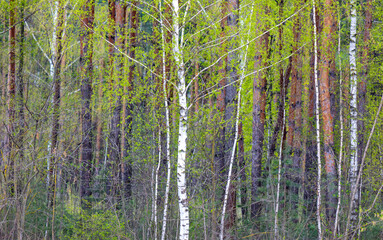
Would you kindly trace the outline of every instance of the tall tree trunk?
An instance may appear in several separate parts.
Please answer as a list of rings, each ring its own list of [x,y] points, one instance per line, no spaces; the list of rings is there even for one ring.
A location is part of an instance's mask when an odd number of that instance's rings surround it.
[[[268,65],[267,54],[269,42],[269,33],[265,33],[255,44],[257,50],[255,60],[254,69],[257,71],[254,76],[253,83],[253,95],[252,118],[252,168],[251,172],[252,180],[252,195],[251,214],[252,218],[256,218],[260,215],[261,209],[261,203],[259,200],[260,193],[259,188],[261,187],[262,165],[262,159],[264,135],[266,99],[266,71],[259,70]],[[259,20],[256,28],[263,29],[261,21]],[[258,35],[262,33],[261,29],[257,34]]]
[[[225,126],[218,126],[218,139],[217,148],[215,156],[215,178],[218,178],[218,182],[221,183],[224,181],[224,166],[225,160],[224,156],[225,148]],[[224,120],[226,105],[226,73],[227,57],[220,59],[218,66],[218,72],[220,79],[218,86],[219,92],[217,98],[217,108],[219,112],[220,116]],[[226,34],[225,32],[227,25],[227,10],[228,6],[226,0],[222,4],[222,18],[220,23],[222,31],[221,31],[220,35],[222,39],[225,39]],[[220,49],[224,55],[227,50],[223,43]]]
[[[15,119],[16,115],[15,108],[16,81],[16,65],[15,61],[16,47],[16,36],[15,15],[17,5],[15,0],[11,0],[9,4],[10,5],[9,22],[9,60],[8,83],[8,98],[7,102],[8,108],[8,122],[7,131],[8,133],[6,137],[5,157],[6,161],[5,166],[6,179],[8,184],[8,189],[9,197],[12,197],[15,191],[14,176],[15,146],[16,148],[14,135],[15,129]]]
[[[179,229],[179,240],[185,240],[189,239],[189,212],[186,181],[186,163],[187,141],[187,131],[188,127],[187,122],[188,113],[187,100],[187,92],[185,74],[185,67],[183,57],[183,52],[182,48],[183,42],[180,42],[180,39],[183,40],[183,27],[179,22],[180,10],[178,0],[172,0],[173,20],[173,50],[175,61],[177,68],[177,79],[179,103],[179,118],[178,141],[177,166],[177,186],[180,216]]]
[[[163,97],[164,104],[165,110],[165,115],[166,137],[166,153],[167,173],[167,177],[165,195],[162,231],[161,236],[161,240],[165,240],[167,223],[167,216],[170,187],[171,174],[170,151],[170,119],[168,99],[167,92],[167,79],[166,64],[165,41],[165,36],[163,24],[163,17],[161,12],[160,14],[161,34],[162,56],[162,77],[163,75],[162,84],[162,94],[160,89],[158,89],[159,95]],[[160,10],[161,8],[161,1],[160,3]],[[161,137],[159,135],[159,140]]]
[[[301,148],[302,142],[301,144],[302,110],[302,66],[303,68],[302,59],[302,49],[299,49],[300,45],[301,25],[301,14],[297,14],[299,15],[296,17],[293,29],[294,40],[293,51],[295,53],[292,57],[292,77],[291,84],[292,90],[294,87],[294,94],[292,91],[291,96],[294,95],[294,98],[290,100],[291,102],[290,106],[293,111],[293,117],[291,120],[295,123],[288,127],[290,132],[291,130],[293,136],[291,148],[293,154],[292,175],[293,187],[292,185],[293,194],[292,209],[294,209],[296,205],[296,200],[293,199],[298,197],[298,192],[300,188],[301,184],[300,180],[301,180],[302,169],[301,169],[301,156],[302,152]],[[300,1],[295,4],[295,9],[298,10],[303,2],[304,1]],[[290,118],[289,120],[289,125],[290,125]]]
[[[81,42],[80,47],[81,51],[80,54],[81,76],[82,83],[81,84],[81,96],[82,110],[81,114],[82,118],[82,138],[81,165],[81,182],[80,193],[82,206],[86,208],[90,207],[89,203],[87,198],[91,195],[90,185],[91,177],[92,153],[92,123],[91,110],[92,82],[93,62],[92,64],[93,48],[93,33],[94,11],[95,6],[94,0],[87,0],[83,7],[83,15],[81,18],[81,31],[82,29],[80,40]]]
[[[317,15],[316,9],[315,0],[312,0],[313,4],[313,23],[314,45],[314,68],[315,90],[315,104],[316,134],[317,156],[317,208],[316,213],[317,219],[318,235],[318,239],[320,240],[322,239],[321,206],[321,159],[320,138],[320,122],[319,103],[320,93],[319,89],[318,70],[317,64],[318,60],[318,56],[317,39],[318,41],[317,32],[317,22],[316,13]]]
[[[333,238],[335,239],[337,235],[337,230],[338,226],[340,209],[341,203],[341,186],[342,188],[341,182],[342,171],[343,149],[344,140],[343,109],[343,89],[342,68],[342,63],[340,55],[341,47],[341,39],[340,34],[338,36],[338,45],[339,67],[339,100],[340,98],[339,104],[340,110],[339,108],[340,124],[340,145],[339,149],[338,168],[338,192],[337,197],[338,199],[336,212],[335,217],[334,227]],[[341,32],[341,24],[340,17],[338,14],[338,29],[339,33]]]
[[[333,45],[336,43],[334,36],[335,35],[334,28],[336,25],[334,6],[333,0],[326,0],[324,4],[324,23],[321,41],[321,46],[320,69],[320,101],[323,124],[324,142],[324,154],[327,186],[326,197],[327,200],[326,205],[326,211],[331,231],[334,231],[334,224],[336,200],[336,177],[335,158],[333,148],[334,143],[333,126],[333,121],[331,101],[330,87],[331,85],[330,80],[330,68],[333,61],[335,61],[335,53]]]
[[[358,173],[359,169],[358,158],[358,134],[357,130],[358,120],[358,111],[357,100],[358,96],[357,89],[357,80],[356,57],[356,39],[357,23],[356,0],[351,0],[351,12],[350,35],[349,55],[350,63],[350,82],[351,80],[350,89],[351,99],[350,103],[351,117],[350,115],[351,123],[351,127],[350,136],[351,144],[350,167],[350,189],[356,189],[358,188],[356,180]],[[354,196],[351,196],[351,201],[353,201],[353,209],[351,209],[351,232],[357,231],[357,226],[359,214],[358,212],[359,206],[359,191],[355,191]]]

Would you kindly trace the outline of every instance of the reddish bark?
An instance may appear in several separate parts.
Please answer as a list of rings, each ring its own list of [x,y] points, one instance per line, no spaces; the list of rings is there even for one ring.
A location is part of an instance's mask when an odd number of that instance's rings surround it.
[[[289,132],[292,132],[293,138],[290,143],[292,148],[293,158],[292,179],[294,184],[292,188],[294,194],[297,195],[299,189],[301,176],[301,152],[302,154],[301,145],[301,136],[302,114],[302,50],[297,49],[300,47],[301,23],[301,16],[300,13],[297,17],[293,27],[294,42],[293,49],[294,54],[292,62],[292,77],[291,84],[292,90],[294,87],[294,93],[290,94],[295,96],[291,101],[290,107],[292,108],[294,117],[292,120],[289,115]],[[300,6],[299,2],[296,6],[297,10]],[[290,125],[290,118],[294,123]],[[293,204],[295,207],[296,202],[293,200]]]
[[[335,44],[334,31],[336,23],[333,0],[326,0],[324,4],[324,18],[321,43],[321,53],[319,69],[320,71],[320,98],[321,112],[323,124],[322,125],[324,136],[324,153],[327,188],[326,196],[327,198],[327,213],[329,220],[331,229],[334,229],[334,223],[336,200],[336,189],[335,185],[336,181],[336,177],[335,158],[333,148],[334,143],[333,130],[333,116],[331,112],[332,104],[331,106],[330,86],[330,82],[333,78],[330,75],[330,68],[333,61],[335,61],[335,48],[333,47]]]

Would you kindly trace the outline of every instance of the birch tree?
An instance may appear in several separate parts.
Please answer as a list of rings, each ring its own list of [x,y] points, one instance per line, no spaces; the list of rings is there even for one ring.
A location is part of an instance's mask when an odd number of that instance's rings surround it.
[[[356,180],[358,173],[358,152],[357,123],[358,119],[357,104],[357,82],[356,59],[356,27],[357,22],[356,9],[356,0],[351,0],[351,12],[350,35],[349,55],[350,63],[350,83],[351,81],[350,89],[351,99],[350,103],[351,115],[351,121],[350,138],[351,142],[350,169],[350,185],[351,189],[358,188]],[[353,201],[353,209],[351,209],[351,230],[354,231],[356,230],[356,225],[358,220],[359,198],[359,191],[356,191],[354,195],[355,196],[351,196],[351,201]]]
[[[187,97],[187,93],[185,71],[185,67],[183,57],[183,51],[182,47],[184,42],[184,24],[179,22],[181,18],[178,0],[172,0],[173,20],[173,51],[177,72],[177,86],[179,102],[179,120],[178,138],[177,161],[177,185],[179,209],[180,214],[179,231],[179,240],[185,240],[189,239],[189,212],[187,192],[185,166],[186,168],[186,158],[188,129],[187,122],[188,114]],[[189,0],[188,5],[189,7],[190,2]],[[185,13],[184,22],[186,15]]]

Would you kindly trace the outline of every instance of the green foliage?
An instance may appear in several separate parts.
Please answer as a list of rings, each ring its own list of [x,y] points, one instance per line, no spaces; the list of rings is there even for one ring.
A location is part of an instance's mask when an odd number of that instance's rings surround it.
[[[81,239],[85,240],[102,239],[109,239],[113,240],[118,239],[132,239],[125,231],[127,222],[119,218],[118,214],[109,210],[99,212],[95,211],[89,212],[82,209],[80,214],[68,212],[64,215],[64,227],[62,231],[61,239]]]

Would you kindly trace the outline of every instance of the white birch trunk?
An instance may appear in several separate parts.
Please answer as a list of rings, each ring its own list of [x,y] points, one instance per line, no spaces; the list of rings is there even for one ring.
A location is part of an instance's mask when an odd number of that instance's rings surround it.
[[[173,14],[173,51],[177,69],[179,104],[179,124],[178,143],[177,166],[177,186],[180,217],[179,228],[179,240],[189,240],[189,214],[186,181],[185,164],[186,166],[187,136],[187,110],[188,112],[187,103],[187,91],[185,77],[185,68],[183,60],[183,52],[179,45],[182,46],[182,34],[181,36],[181,45],[180,43],[180,36],[183,32],[183,26],[180,30],[179,19],[179,5],[178,0],[172,0]]]
[[[340,72],[339,70],[340,78],[340,133],[341,137],[340,141],[340,145],[338,165],[338,199],[336,213],[334,227],[334,231],[333,236],[335,240],[336,236],[338,224],[341,201],[341,175],[342,171],[341,171],[343,152],[344,131],[343,120],[343,94],[342,87],[343,89],[342,83],[343,85],[342,78],[342,64],[340,54],[340,50],[341,42],[340,35],[339,33],[338,42],[338,48],[339,64]],[[338,31],[340,32],[341,28],[340,27],[340,19],[339,17]]]
[[[315,53],[314,62],[314,73],[316,93],[316,130],[317,152],[317,169],[318,167],[317,174],[318,174],[317,179],[317,210],[316,214],[317,214],[318,239],[322,240],[321,218],[320,214],[321,210],[321,160],[320,137],[320,125],[319,102],[319,86],[317,70],[318,61],[317,38],[316,14],[316,9],[315,0],[312,0],[313,6],[313,14],[314,48],[314,55]]]
[[[275,206],[275,210],[274,229],[274,240],[276,240],[279,238],[278,233],[278,223],[279,203],[280,192],[281,174],[282,162],[283,146],[283,142],[285,127],[285,109],[284,107],[283,114],[283,119],[281,133],[281,139],[279,152],[278,171],[277,190],[276,202]],[[284,106],[285,104],[285,96],[284,98]],[[283,83],[283,87],[285,84],[286,83]]]
[[[157,239],[158,224],[157,217],[157,207],[158,189],[158,181],[159,173],[161,162],[162,149],[161,146],[161,133],[162,132],[158,131],[158,147],[159,151],[158,156],[158,162],[155,174],[155,180],[154,199],[154,205],[153,203],[154,208],[153,212],[154,224],[154,238]]]
[[[162,53],[162,60],[163,82],[163,90],[165,110],[165,114],[166,136],[166,147],[167,169],[167,177],[165,195],[164,209],[163,218],[162,232],[161,236],[161,240],[165,240],[167,220],[167,213],[169,197],[170,185],[171,170],[170,155],[170,129],[169,108],[167,98],[167,91],[166,66],[165,43],[165,39],[163,27],[163,18],[161,10],[160,12],[160,25],[161,29]],[[160,3],[159,9],[161,9],[161,0]]]
[[[351,96],[350,107],[351,122],[350,137],[351,144],[350,165],[350,189],[357,189],[357,184],[356,180],[358,172],[357,139],[357,83],[356,60],[356,28],[357,20],[356,11],[355,0],[351,0],[351,12],[350,35],[349,55],[350,65],[350,77],[351,83],[350,92]],[[358,191],[354,191],[356,193],[351,196],[351,201],[353,201],[353,207],[351,210],[351,231],[355,230],[355,225],[358,220],[358,214],[357,210],[359,206],[359,195]]]

